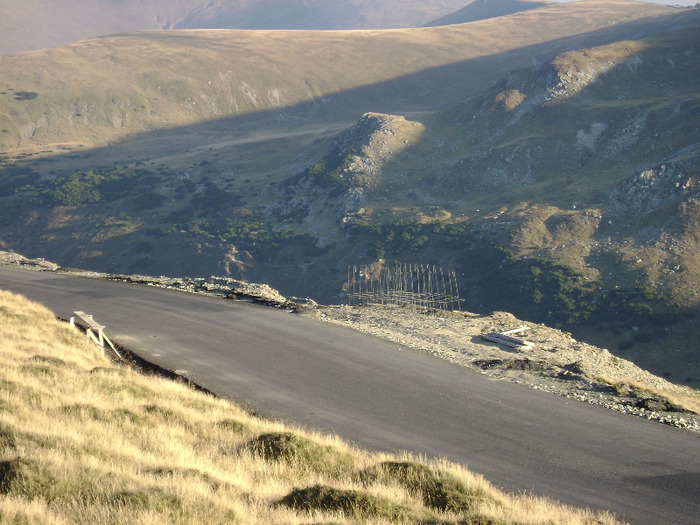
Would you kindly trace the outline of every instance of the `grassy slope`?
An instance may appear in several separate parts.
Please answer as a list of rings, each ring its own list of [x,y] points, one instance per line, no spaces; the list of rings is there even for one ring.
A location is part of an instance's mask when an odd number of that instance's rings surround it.
[[[494,2],[487,0],[476,0],[461,9],[434,21],[426,25],[433,26],[466,23],[491,18],[499,17],[544,6],[549,1],[531,0],[507,0],[499,2]]]
[[[217,5],[209,6],[201,12],[195,12],[174,27],[178,29],[201,28],[289,29],[320,29],[327,30],[350,29],[387,29],[419,26],[463,5],[461,0],[438,1],[398,0],[384,0],[376,2],[368,2],[364,0],[260,0],[252,3],[230,2],[226,5]]]
[[[460,0],[426,1],[384,0],[380,2],[364,2],[360,0],[258,0],[228,0],[217,2],[205,2],[201,0],[153,0],[146,3],[138,0],[103,1],[97,0],[66,0],[59,2],[43,0],[6,0],[0,4],[0,55],[57,46],[96,36],[155,29],[235,28],[240,29],[356,29],[414,27],[439,17],[463,5]]]
[[[390,458],[352,449],[335,438],[314,435],[253,417],[231,403],[195,391],[175,382],[142,375],[108,360],[76,330],[56,320],[49,311],[14,294],[0,291],[0,339],[3,343],[0,371],[0,523],[56,524],[73,523],[247,523],[414,523],[419,520],[439,520],[446,524],[475,520],[481,523],[615,523],[609,516],[581,512],[524,496],[504,495],[459,466],[442,463],[419,463],[408,457]]]
[[[648,17],[660,21],[670,10],[650,4],[589,1],[571,4],[557,4],[505,18],[459,26],[407,30],[352,32],[283,32],[198,31],[146,33],[90,40],[55,49],[0,57],[1,95],[0,147],[5,153],[51,151],[62,145],[73,148],[78,144],[88,147],[122,139],[134,133],[283,108],[313,102],[313,112],[327,115],[329,103],[344,115],[356,116],[369,110],[406,112],[449,104],[479,92],[489,82],[533,57],[527,47],[542,44],[537,52],[546,55],[577,44],[557,41],[573,34],[587,34],[621,21],[630,22]],[[14,95],[18,90],[39,93],[35,100],[16,101]],[[307,112],[296,117],[315,118]],[[593,38],[614,38],[605,33]]]
[[[0,3],[0,54],[14,53],[27,50],[51,47],[94,36],[167,27],[181,20],[193,9],[201,4],[201,0],[157,0],[146,3],[133,0],[114,2],[107,2],[96,0],[64,0],[60,2],[54,2],[43,0],[8,0]]]

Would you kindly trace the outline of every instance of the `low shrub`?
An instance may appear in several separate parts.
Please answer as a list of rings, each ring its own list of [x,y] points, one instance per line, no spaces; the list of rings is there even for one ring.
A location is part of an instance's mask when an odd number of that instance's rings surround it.
[[[38,98],[39,94],[39,93],[35,92],[25,91],[20,91],[15,93],[15,100],[22,101],[34,100],[34,99]]]
[[[21,457],[8,460],[0,461],[0,495],[30,495],[34,498],[38,496],[48,501],[54,500],[61,491],[61,483],[37,462]]]
[[[352,457],[348,454],[335,448],[318,444],[306,438],[287,432],[279,432],[261,435],[245,444],[243,448],[250,451],[254,455],[270,461],[281,461],[306,468],[319,473],[334,476],[338,476],[351,470],[354,462]]]
[[[472,490],[452,476],[437,472],[427,466],[412,462],[385,462],[367,469],[360,473],[360,478],[363,483],[381,483],[394,482],[422,498],[425,506],[443,511],[468,512],[473,511],[476,503],[486,498],[484,491],[480,489]]]
[[[392,502],[357,490],[343,490],[321,485],[315,485],[311,487],[300,489],[296,488],[279,502],[280,504],[296,510],[307,511],[314,511],[339,512],[355,518],[381,518],[391,520],[405,520],[411,517],[408,509]]]

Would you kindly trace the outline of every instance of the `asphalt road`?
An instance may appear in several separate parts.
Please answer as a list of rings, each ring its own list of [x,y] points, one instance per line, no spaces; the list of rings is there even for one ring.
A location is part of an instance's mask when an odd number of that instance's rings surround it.
[[[146,359],[184,375],[208,389],[262,415],[338,435],[357,446],[380,451],[408,451],[459,462],[508,491],[543,494],[574,506],[609,510],[634,524],[700,524],[700,436],[695,434],[486,377],[440,359],[344,328],[276,310],[249,304],[134,285],[4,268],[0,268],[0,289],[15,291],[44,304],[59,316],[67,319],[75,310],[84,310],[107,327],[106,334]]]

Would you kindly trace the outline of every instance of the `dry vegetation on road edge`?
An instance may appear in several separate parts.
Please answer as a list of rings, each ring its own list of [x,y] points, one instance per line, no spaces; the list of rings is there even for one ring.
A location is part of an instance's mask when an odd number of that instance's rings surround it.
[[[426,520],[448,524],[475,520],[481,523],[617,523],[611,516],[581,511],[536,498],[503,494],[460,466],[441,461],[426,461],[407,456],[393,457],[356,450],[332,436],[322,436],[254,417],[235,405],[169,380],[143,374],[108,360],[75,329],[55,319],[50,311],[17,295],[0,290],[0,339],[3,343],[0,370],[0,523],[231,523],[413,523]]]

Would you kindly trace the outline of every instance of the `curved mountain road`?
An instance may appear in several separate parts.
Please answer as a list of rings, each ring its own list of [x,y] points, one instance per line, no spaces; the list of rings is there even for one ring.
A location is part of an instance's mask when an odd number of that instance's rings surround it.
[[[142,286],[0,267],[0,289],[12,290],[44,304],[64,319],[77,310],[86,311],[107,327],[107,334],[146,359],[187,376],[191,380],[262,415],[337,434],[351,443],[373,450],[390,451],[407,450],[464,464],[506,490],[545,495],[576,506],[610,510],[631,523],[700,524],[700,436],[695,434],[486,377],[435,357],[344,328],[270,308]]]

